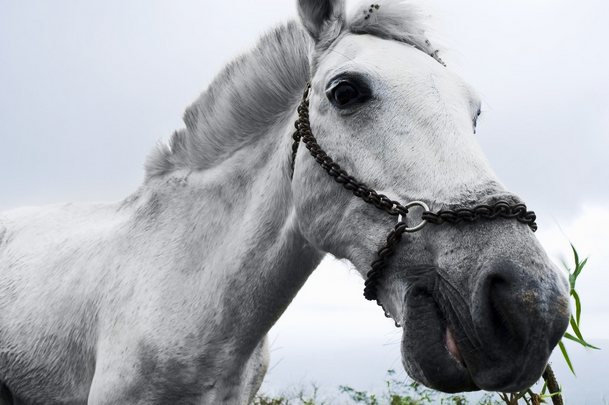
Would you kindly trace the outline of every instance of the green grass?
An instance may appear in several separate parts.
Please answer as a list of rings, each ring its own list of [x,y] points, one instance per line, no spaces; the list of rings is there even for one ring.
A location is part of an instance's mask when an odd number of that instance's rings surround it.
[[[474,405],[464,396],[459,394],[451,395],[432,390],[416,382],[405,382],[395,378],[395,371],[389,369],[386,384],[385,391],[379,395],[370,393],[366,391],[359,391],[353,388],[341,385],[338,390],[343,394],[341,398],[319,398],[318,389],[314,384],[310,390],[303,389],[273,397],[259,394],[251,405],[340,405],[351,404],[374,405],[424,405],[428,404],[451,405]],[[490,393],[483,396],[476,404],[481,405],[501,405],[500,399]]]
[[[578,252],[572,243],[571,246],[573,252],[575,265],[573,271],[566,263],[564,265],[569,275],[570,295],[574,300],[575,306],[575,316],[571,315],[570,320],[570,326],[573,334],[567,331],[564,335],[563,339],[571,340],[585,347],[598,350],[601,350],[585,341],[580,330],[580,321],[582,309],[580,297],[575,288],[576,282],[589,258],[580,261]],[[565,346],[561,338],[559,346],[564,358],[572,373],[575,375],[574,369]]]

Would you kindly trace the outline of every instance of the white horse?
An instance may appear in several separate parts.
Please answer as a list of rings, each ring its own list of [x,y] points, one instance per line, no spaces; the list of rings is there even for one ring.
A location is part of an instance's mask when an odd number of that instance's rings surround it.
[[[300,145],[296,152],[292,176],[292,134],[302,91],[310,79],[310,126],[321,147],[352,176],[397,202],[424,201],[432,211],[505,201],[513,205],[521,202],[498,181],[473,137],[480,101],[475,91],[441,63],[436,50],[425,37],[419,12],[407,2],[392,0],[364,4],[346,17],[343,0],[298,0],[302,24],[293,21],[268,33],[253,50],[230,63],[184,115],[186,128],[173,133],[168,146],[158,145],[148,158],[144,184],[123,202],[108,204],[66,204],[9,211],[0,216],[0,404],[247,404],[262,382],[269,360],[266,335],[326,253],[350,260],[364,276],[396,219],[337,184]],[[427,226],[415,233],[405,233],[376,283],[375,295],[403,329],[403,364],[409,375],[428,386],[450,392],[481,389],[517,391],[538,380],[553,348],[566,328],[569,314],[567,281],[553,267],[528,226],[510,218]],[[419,224],[412,211],[406,223]],[[384,207],[394,215],[397,204]]]

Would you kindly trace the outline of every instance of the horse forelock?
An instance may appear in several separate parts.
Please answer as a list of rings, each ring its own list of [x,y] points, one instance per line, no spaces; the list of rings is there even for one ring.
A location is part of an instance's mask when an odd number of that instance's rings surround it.
[[[316,44],[314,52],[310,55],[312,40],[299,22],[291,21],[272,30],[261,38],[254,49],[244,54],[225,66],[208,87],[191,106],[186,109],[183,118],[186,128],[173,132],[167,144],[159,142],[148,156],[145,165],[147,179],[184,168],[199,170],[210,168],[245,145],[254,141],[262,134],[266,133],[294,102],[299,98],[312,70],[315,71],[318,58],[345,34],[367,35],[406,43],[426,53],[444,65],[438,55],[438,51],[425,36],[427,17],[415,2],[404,0],[378,0],[374,3],[364,0],[354,9],[349,17],[340,21],[345,26],[329,25]]]
[[[361,34],[367,34],[386,39],[407,43],[428,54],[442,64],[444,64],[438,55],[439,49],[431,43],[427,37],[429,14],[418,1],[406,0],[376,0],[371,4],[371,0],[362,0],[351,12],[348,18],[334,18],[325,22],[323,33],[318,35],[316,46],[320,52],[327,49],[344,33]]]
[[[430,42],[426,35],[428,28],[427,21],[429,17],[420,5],[412,1],[404,0],[375,0],[371,4],[370,0],[363,0],[353,11],[348,20],[348,31],[354,34],[367,34],[382,38],[407,43],[431,56],[444,66],[444,62],[438,57],[439,49]]]

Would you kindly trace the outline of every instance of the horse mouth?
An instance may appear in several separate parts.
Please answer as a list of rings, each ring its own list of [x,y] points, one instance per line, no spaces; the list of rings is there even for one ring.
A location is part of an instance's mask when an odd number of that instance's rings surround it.
[[[407,281],[403,318],[402,359],[405,370],[414,379],[433,389],[450,393],[479,390],[517,392],[529,387],[539,379],[546,366],[552,350],[566,328],[565,320],[559,317],[549,318],[541,308],[556,312],[553,308],[541,303],[533,307],[527,306],[528,311],[520,310],[526,301],[510,298],[522,295],[515,286],[503,291],[495,291],[500,285],[492,277],[488,283],[489,287],[479,289],[491,293],[487,303],[472,305],[466,302],[468,294],[455,288],[439,275],[437,269],[429,269],[419,272]],[[507,300],[495,303],[500,298]],[[505,320],[509,314],[513,318]]]
[[[402,341],[402,356],[404,368],[411,377],[431,388],[441,391],[451,393],[480,390],[471,376],[461,347],[461,343],[454,332],[459,327],[448,321],[448,317],[434,298],[433,290],[416,282],[408,290],[405,301],[404,330]]]
[[[467,368],[466,364],[453,334],[449,327],[446,327],[445,342],[446,347],[449,352],[462,367]]]

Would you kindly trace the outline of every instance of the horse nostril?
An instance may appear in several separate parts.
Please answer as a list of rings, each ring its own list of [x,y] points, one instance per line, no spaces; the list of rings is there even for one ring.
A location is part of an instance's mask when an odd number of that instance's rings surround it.
[[[519,291],[521,286],[517,277],[518,268],[512,264],[503,262],[492,266],[481,285],[479,300],[480,305],[477,322],[487,336],[497,344],[517,350],[526,343],[526,339],[528,335],[528,323],[524,319],[519,303]]]
[[[488,290],[489,320],[496,333],[504,337],[512,336],[515,332],[512,319],[514,315],[510,303],[510,299],[512,295],[512,289],[510,283],[501,275],[494,274],[489,276],[488,285]]]
[[[568,326],[569,313],[565,310],[561,311],[563,299],[567,299],[565,286],[548,277],[554,270],[550,268],[540,267],[525,267],[508,259],[495,261],[480,269],[471,294],[472,304],[472,316],[475,347],[473,351],[464,345],[460,347],[476,385],[485,390],[519,391],[523,387],[530,386],[542,373],[553,349]]]

